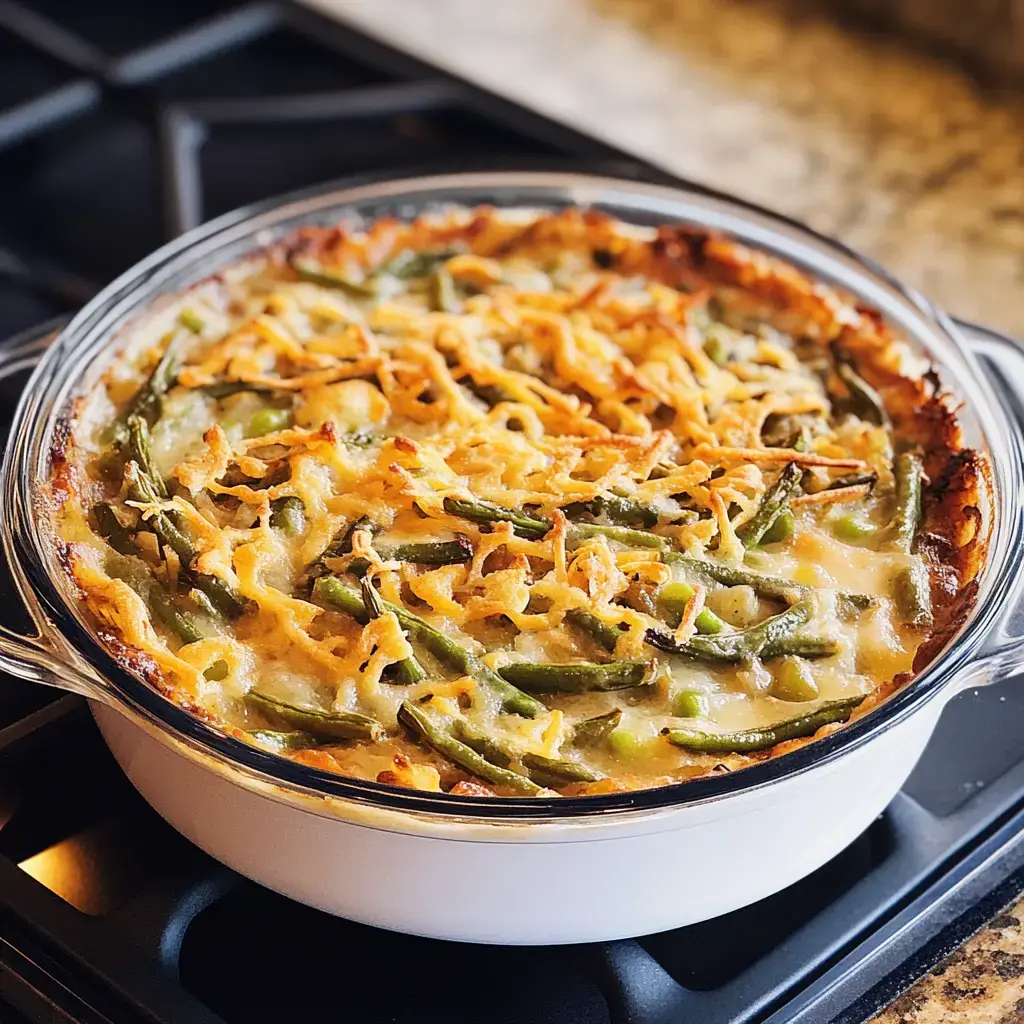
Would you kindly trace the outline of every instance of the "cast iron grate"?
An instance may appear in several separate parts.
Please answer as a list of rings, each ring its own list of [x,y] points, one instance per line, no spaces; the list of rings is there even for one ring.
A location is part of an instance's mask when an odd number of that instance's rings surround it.
[[[1024,703],[1011,684],[962,699],[905,792],[863,836],[814,876],[756,906],[698,926],[627,942],[568,948],[514,949],[455,945],[393,935],[319,914],[246,881],[203,856],[150,811],[117,769],[80,700],[4,678],[0,690],[0,1012],[2,1019],[231,1024],[343,1014],[362,1021],[641,1024],[860,1020],[1020,884],[1023,769],[1016,740],[1024,729]],[[196,0],[90,3],[73,0],[0,1],[0,338],[74,310],[101,285],[159,244],[201,220],[255,199],[340,176],[360,176],[429,165],[451,169],[565,162],[644,178],[665,178],[654,169],[291,4]],[[24,371],[0,382],[0,430],[28,376]],[[700,878],[651,879],[653,899],[661,885],[706,885]],[[17,608],[9,579],[0,573],[1,607]],[[966,713],[975,727],[954,735]]]
[[[77,308],[92,292],[157,246],[204,219],[255,200],[334,178],[427,166],[452,169],[544,161],[588,161],[628,175],[656,176],[655,171],[600,143],[549,122],[287,3],[232,3],[227,0],[165,0],[138,6],[129,0],[85,5],[72,0],[0,1],[0,206],[0,334],[5,337],[52,315]]]

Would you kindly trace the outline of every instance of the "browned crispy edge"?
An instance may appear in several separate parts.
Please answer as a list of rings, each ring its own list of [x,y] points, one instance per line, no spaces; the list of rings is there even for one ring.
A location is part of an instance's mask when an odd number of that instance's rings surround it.
[[[965,447],[957,413],[957,397],[942,387],[936,366],[917,380],[902,376],[894,360],[896,337],[876,310],[857,304],[858,322],[842,324],[835,314],[852,302],[784,261],[710,231],[686,225],[663,225],[653,241],[631,239],[617,232],[617,220],[598,211],[571,209],[542,216],[525,226],[507,223],[500,211],[481,206],[463,223],[445,224],[424,216],[408,224],[384,218],[369,226],[305,227],[264,251],[269,264],[283,273],[296,255],[313,257],[327,265],[375,267],[399,249],[429,250],[461,242],[478,255],[501,257],[523,245],[602,250],[618,273],[641,273],[688,292],[758,300],[766,310],[800,320],[808,336],[825,348],[833,342],[857,361],[858,371],[882,394],[898,435],[922,450],[928,482],[923,495],[923,524],[919,544],[930,565],[935,623],[916,655],[912,672],[901,674],[869,695],[852,716],[858,719],[900,689],[937,656],[964,624],[977,598],[978,576],[985,563],[994,515],[992,472],[986,455]],[[109,630],[97,630],[97,638],[120,666],[140,677],[185,710],[235,736],[240,732],[195,704],[160,673],[152,658]],[[58,425],[51,452],[52,490],[42,503],[52,518],[79,491],[76,466],[71,458],[71,427],[78,414],[81,397]],[[785,742],[758,754],[724,756],[704,774],[733,770],[788,752],[842,728],[838,724],[823,727],[813,737]],[[571,786],[566,793],[609,792],[630,787],[626,777],[586,787]],[[64,551],[60,562],[86,603],[89,597],[78,581],[70,552]],[[125,331],[140,327],[136,320]]]

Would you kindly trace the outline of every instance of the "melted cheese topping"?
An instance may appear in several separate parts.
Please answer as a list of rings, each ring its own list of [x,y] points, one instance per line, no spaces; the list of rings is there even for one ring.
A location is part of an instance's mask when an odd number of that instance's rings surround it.
[[[89,483],[80,498],[96,532],[70,536],[76,576],[98,621],[154,660],[167,686],[252,742],[305,762],[402,786],[475,792],[473,770],[405,731],[398,715],[404,701],[427,710],[453,736],[472,729],[504,752],[491,763],[528,776],[530,756],[566,760],[591,778],[535,775],[539,785],[572,793],[656,785],[748,762],[746,753],[704,752],[670,742],[673,729],[713,734],[769,727],[842,698],[871,694],[911,668],[928,623],[900,606],[900,581],[927,564],[891,538],[897,500],[892,467],[899,438],[837,378],[823,323],[751,312],[741,295],[667,277],[633,228],[603,226],[601,249],[568,243],[556,217],[473,220],[462,213],[446,224],[381,225],[319,243],[270,258],[185,306],[189,315],[137,358],[133,373],[110,374],[89,401],[108,421],[83,414],[74,448]],[[624,689],[537,694],[544,707],[531,717],[508,712],[489,678],[516,663],[630,662],[644,662],[644,682]],[[726,638],[782,613],[802,595],[811,611],[797,632],[819,644],[814,657],[782,652],[716,661],[686,651],[713,619]],[[167,497],[143,502],[123,484],[122,467],[140,455],[124,437],[124,420],[169,345],[182,359],[165,393],[148,406],[150,470],[164,479]],[[476,659],[467,672],[409,632],[388,604],[364,622],[331,605],[311,582],[327,574],[357,593],[362,574],[392,607],[408,609]],[[304,708],[369,716],[384,728],[373,740],[301,739],[245,697],[252,691]],[[785,471],[799,478],[784,515],[758,544],[746,540]],[[212,578],[235,593],[244,612],[233,619],[212,607],[204,582]],[[586,745],[578,724],[617,709],[622,715],[614,731]],[[129,540],[119,546],[88,505],[102,498]],[[734,585],[701,576],[680,555],[741,573]],[[792,600],[743,582],[752,573],[793,582]],[[434,565],[418,546],[455,541],[465,550]],[[827,296],[820,301],[835,329],[859,314]],[[168,522],[187,537],[195,556],[183,561],[160,527]],[[579,625],[581,612],[612,635],[604,646]],[[417,658],[424,677],[401,684],[394,671]],[[666,607],[660,595],[690,585],[685,607]],[[651,644],[652,629],[680,645],[675,654]],[[843,603],[850,592],[861,600],[853,613]],[[513,793],[498,775],[490,790]],[[299,514],[287,524],[282,502]]]

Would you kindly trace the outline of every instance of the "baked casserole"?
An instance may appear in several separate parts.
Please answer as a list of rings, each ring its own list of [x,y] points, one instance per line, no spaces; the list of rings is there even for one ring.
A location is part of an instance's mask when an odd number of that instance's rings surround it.
[[[873,708],[928,664],[969,612],[988,537],[987,463],[964,443],[953,404],[929,365],[872,313],[772,257],[688,226],[634,227],[592,210],[552,213],[454,209],[414,220],[305,229],[162,305],[127,332],[120,358],[79,404],[55,461],[64,561],[107,648],[171,699],[234,737],[305,764],[359,778],[458,795],[585,795],[651,787],[739,768],[820,737]]]

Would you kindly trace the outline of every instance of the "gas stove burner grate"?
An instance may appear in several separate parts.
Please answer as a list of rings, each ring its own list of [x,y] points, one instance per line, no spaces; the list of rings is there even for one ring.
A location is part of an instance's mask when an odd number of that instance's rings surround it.
[[[355,34],[300,7],[285,3],[232,4],[223,0],[164,0],[139,6],[127,1],[81,4],[76,0],[0,1],[0,189],[0,337],[77,307],[103,284],[161,244],[202,221],[253,201],[332,179],[425,167],[451,170],[576,162],[628,176],[665,177],[612,148],[555,124]]]
[[[711,922],[638,940],[569,948],[473,947],[394,935],[326,916],[247,882],[191,847],[144,804],[114,764],[81,700],[3,678],[0,695],[0,1020],[236,1024],[342,1013],[360,1021],[606,1024],[860,1022],[1024,885],[1024,764],[1017,739],[1024,731],[1024,699],[1013,682],[959,698],[905,790],[860,839],[813,876],[761,903]],[[7,337],[73,311],[108,280],[171,237],[230,208],[319,181],[423,168],[451,170],[565,164],[650,180],[672,180],[652,167],[292,4],[196,0],[148,1],[0,0],[0,337]],[[5,431],[28,365],[0,383],[0,428]],[[10,580],[0,573],[0,602],[17,608]],[[665,878],[652,885],[701,885],[700,878]]]

